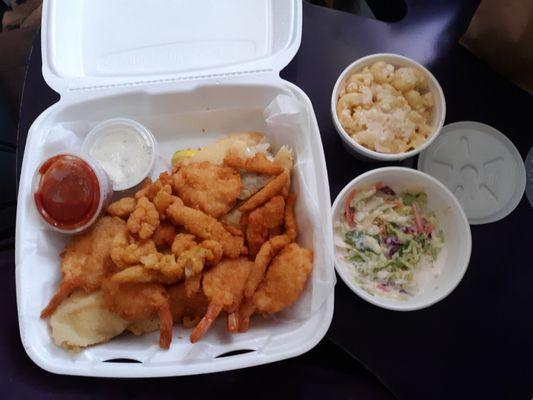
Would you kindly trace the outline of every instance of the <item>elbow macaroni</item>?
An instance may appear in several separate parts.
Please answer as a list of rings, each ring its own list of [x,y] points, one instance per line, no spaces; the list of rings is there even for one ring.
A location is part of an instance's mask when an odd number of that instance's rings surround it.
[[[434,101],[432,93],[428,91],[428,87],[426,79],[422,72],[410,67],[395,67],[382,61],[379,61],[349,76],[341,86],[337,102],[337,115],[342,126],[349,135],[360,144],[371,150],[384,153],[399,153],[412,150],[422,145],[431,133],[431,128],[428,123],[431,117]]]

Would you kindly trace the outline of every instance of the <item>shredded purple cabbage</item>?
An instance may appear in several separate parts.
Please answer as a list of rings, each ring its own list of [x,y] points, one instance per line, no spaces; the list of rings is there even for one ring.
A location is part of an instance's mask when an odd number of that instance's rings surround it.
[[[382,186],[378,191],[382,192],[388,195],[394,196],[396,194],[395,191],[388,186]]]
[[[389,246],[388,257],[390,258],[399,250],[402,245],[402,243],[397,237],[393,236],[386,236],[382,238],[382,239],[385,244]]]

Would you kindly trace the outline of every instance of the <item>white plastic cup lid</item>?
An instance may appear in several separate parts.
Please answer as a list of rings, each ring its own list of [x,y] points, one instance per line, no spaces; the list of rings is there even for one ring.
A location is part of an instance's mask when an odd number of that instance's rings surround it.
[[[464,210],[470,224],[475,225],[498,221],[512,212],[519,203],[524,193],[526,184],[526,173],[524,164],[518,150],[507,137],[497,130],[487,125],[476,122],[465,121],[453,123],[445,126],[432,145],[420,155],[418,162],[418,169],[427,173],[438,179],[454,193]]]
[[[526,165],[527,181],[526,194],[530,204],[533,208],[533,147],[531,147],[528,153],[525,164]]]

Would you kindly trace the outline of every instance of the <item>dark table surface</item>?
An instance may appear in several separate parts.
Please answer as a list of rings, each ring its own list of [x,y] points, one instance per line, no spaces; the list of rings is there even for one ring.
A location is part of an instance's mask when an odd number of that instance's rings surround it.
[[[335,290],[335,311],[332,324],[324,341],[307,355],[262,367],[205,376],[156,380],[107,380],[56,376],[40,370],[25,354],[19,339],[15,300],[13,250],[0,252],[0,264],[6,272],[2,281],[4,321],[0,329],[0,379],[4,392],[19,397],[33,396],[74,398],[98,396],[143,397],[152,394],[168,397],[188,394],[216,396],[221,390],[257,397],[270,397],[274,394],[285,397],[392,398],[410,399],[491,398],[531,398],[533,394],[533,301],[530,287],[533,280],[533,264],[531,257],[533,211],[524,197],[515,211],[501,222],[472,227],[473,248],[470,266],[462,282],[449,297],[428,309],[407,313],[388,311],[374,306],[357,297],[339,280]],[[474,0],[408,1],[407,17],[396,23],[385,23],[304,3],[304,23],[302,44],[296,58],[281,72],[284,78],[298,85],[309,95],[316,112],[327,162],[332,201],[345,184],[358,174],[383,165],[360,163],[345,152],[331,121],[329,104],[332,87],[340,72],[355,59],[375,52],[396,52],[420,61],[432,71],[441,84],[447,100],[447,123],[464,120],[474,120],[494,126],[510,138],[524,159],[533,142],[529,121],[533,105],[532,97],[496,73],[457,43],[479,2]],[[40,45],[37,37],[31,58],[25,85],[20,119],[17,156],[20,167],[27,132],[34,119],[59,98],[42,79]]]

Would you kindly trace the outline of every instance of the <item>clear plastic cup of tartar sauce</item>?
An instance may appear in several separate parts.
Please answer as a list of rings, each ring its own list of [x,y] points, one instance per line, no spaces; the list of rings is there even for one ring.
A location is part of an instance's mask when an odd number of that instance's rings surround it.
[[[125,118],[115,118],[101,122],[88,133],[82,145],[82,152],[87,154],[103,168],[109,177],[115,191],[122,191],[134,187],[143,181],[151,172],[155,163],[157,146],[155,138],[148,129],[136,121]]]

